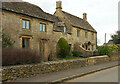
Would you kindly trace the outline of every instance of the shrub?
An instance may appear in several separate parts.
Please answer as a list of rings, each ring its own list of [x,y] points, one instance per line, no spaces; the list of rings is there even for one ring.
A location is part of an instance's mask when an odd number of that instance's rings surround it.
[[[74,50],[75,51],[72,51],[73,56],[77,57],[81,57],[79,56],[83,55],[82,52]]]
[[[109,51],[118,51],[119,49],[120,48],[116,45],[115,44],[107,46],[109,47]]]
[[[10,36],[5,34],[6,33],[2,33],[2,47],[5,48],[10,47],[16,42],[12,40]]]
[[[60,57],[64,58],[68,55],[70,51],[70,47],[68,43],[64,38],[60,38],[60,39],[57,44],[56,48],[57,50],[56,49],[57,53],[57,56]]]
[[[107,45],[103,46],[100,46],[98,47],[98,51],[99,55],[108,55],[109,49]]]
[[[36,63],[40,63],[41,58],[35,51],[28,49],[22,49],[8,48],[4,48],[2,51],[2,65],[5,66],[14,65],[27,64]]]
[[[98,53],[101,55],[108,55],[109,52],[114,51],[118,51],[119,49],[117,45],[113,44],[114,45],[107,45],[98,47]]]

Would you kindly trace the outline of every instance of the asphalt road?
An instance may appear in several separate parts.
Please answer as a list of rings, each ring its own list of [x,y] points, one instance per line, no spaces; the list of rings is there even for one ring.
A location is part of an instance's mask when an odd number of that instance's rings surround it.
[[[81,77],[76,78],[71,80],[65,81],[68,82],[118,82],[118,67],[115,67],[108,69],[94,73]],[[120,70],[120,65],[119,68]]]

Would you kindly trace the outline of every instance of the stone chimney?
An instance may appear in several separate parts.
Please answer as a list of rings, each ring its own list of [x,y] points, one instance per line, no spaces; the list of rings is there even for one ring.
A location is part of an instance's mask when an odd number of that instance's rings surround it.
[[[87,13],[83,13],[83,20],[87,21]]]
[[[62,8],[62,1],[57,1],[56,4],[56,10],[61,10]]]

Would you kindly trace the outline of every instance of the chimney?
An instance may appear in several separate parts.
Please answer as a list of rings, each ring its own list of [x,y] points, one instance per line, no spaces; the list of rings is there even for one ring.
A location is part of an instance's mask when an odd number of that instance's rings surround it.
[[[83,20],[87,21],[87,13],[83,13]]]
[[[62,1],[57,1],[56,4],[56,10],[61,10],[62,8]]]

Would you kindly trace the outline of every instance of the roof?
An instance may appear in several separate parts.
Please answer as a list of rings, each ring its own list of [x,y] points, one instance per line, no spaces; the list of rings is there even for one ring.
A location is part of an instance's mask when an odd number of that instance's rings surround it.
[[[64,14],[68,19],[74,28],[75,27],[82,29],[88,30],[93,32],[97,32],[96,31],[88,22],[89,21],[86,21],[78,17],[68,13],[64,11],[62,11]]]
[[[56,19],[56,17],[43,11],[41,8],[35,5],[31,4],[27,2],[3,2],[2,5],[2,10],[5,10],[17,13],[23,14],[34,17],[39,18],[44,20],[48,20],[49,21],[54,22],[54,19]]]

